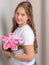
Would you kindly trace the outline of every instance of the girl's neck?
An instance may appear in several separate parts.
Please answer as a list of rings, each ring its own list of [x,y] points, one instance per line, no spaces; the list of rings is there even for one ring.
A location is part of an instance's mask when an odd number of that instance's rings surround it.
[[[18,27],[22,27],[28,24],[24,24],[22,25],[18,25]]]

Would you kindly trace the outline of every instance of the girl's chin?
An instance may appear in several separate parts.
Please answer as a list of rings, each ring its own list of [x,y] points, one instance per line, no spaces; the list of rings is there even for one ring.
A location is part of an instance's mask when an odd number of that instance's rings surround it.
[[[18,21],[17,24],[22,24],[22,22]]]

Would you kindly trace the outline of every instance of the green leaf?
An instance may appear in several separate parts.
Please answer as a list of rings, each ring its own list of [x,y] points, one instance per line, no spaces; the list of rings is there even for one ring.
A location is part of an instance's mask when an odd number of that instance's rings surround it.
[[[20,45],[19,44],[18,49],[23,49],[23,47],[24,46]]]

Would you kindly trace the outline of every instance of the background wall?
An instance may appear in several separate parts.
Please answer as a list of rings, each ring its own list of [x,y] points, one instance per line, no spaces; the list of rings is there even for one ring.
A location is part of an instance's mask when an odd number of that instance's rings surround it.
[[[31,3],[33,7],[34,23],[35,22],[37,34],[38,48],[38,53],[36,55],[36,59],[38,63],[38,65],[48,65],[49,63],[49,59],[48,56],[49,58],[49,54],[48,50],[49,44],[48,45],[49,41],[49,29],[48,31],[49,25],[49,13],[48,15],[49,11],[49,6],[48,8],[49,3],[48,5],[49,1],[47,0],[28,0],[30,3],[31,1]],[[0,0],[0,36],[3,35],[8,35],[11,30],[12,23],[12,19],[15,8],[18,4],[19,2],[24,1],[26,0]],[[1,46],[1,42],[0,44],[0,65],[8,65],[7,59],[5,57],[2,53]],[[4,61],[3,62],[3,60],[4,60]]]
[[[43,51],[42,56],[43,61],[42,59],[43,62],[43,65],[49,65],[49,0],[43,0],[42,3],[43,3],[42,7],[43,5],[42,10],[42,33],[43,31],[42,36],[42,53]]]

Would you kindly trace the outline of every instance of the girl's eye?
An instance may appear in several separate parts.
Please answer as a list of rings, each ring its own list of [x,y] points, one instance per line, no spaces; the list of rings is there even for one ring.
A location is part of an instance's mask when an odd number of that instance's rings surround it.
[[[16,11],[16,15],[26,16],[25,15],[25,14],[17,12]]]
[[[19,12],[16,12],[16,15],[19,15]]]

